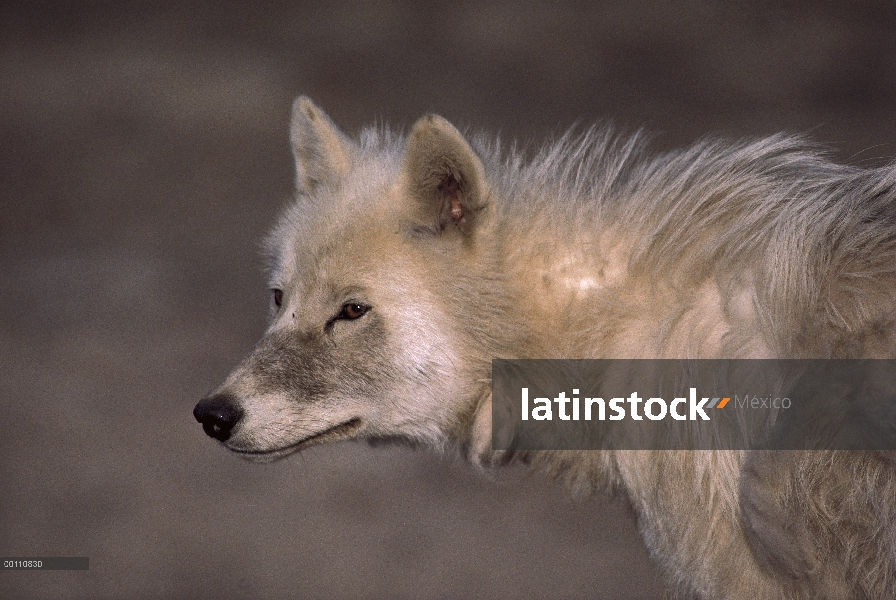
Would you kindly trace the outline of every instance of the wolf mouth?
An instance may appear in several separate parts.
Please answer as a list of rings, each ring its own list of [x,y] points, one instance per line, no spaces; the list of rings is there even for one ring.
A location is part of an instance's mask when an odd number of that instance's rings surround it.
[[[253,451],[236,448],[229,448],[232,452],[250,459],[276,459],[320,443],[327,443],[347,438],[361,427],[361,419],[356,417],[306,437],[295,443],[285,446],[268,450]]]

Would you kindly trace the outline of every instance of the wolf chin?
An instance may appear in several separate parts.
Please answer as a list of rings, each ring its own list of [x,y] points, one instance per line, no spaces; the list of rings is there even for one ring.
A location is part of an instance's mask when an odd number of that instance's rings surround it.
[[[297,168],[297,194],[268,239],[271,296],[270,327],[249,356],[193,412],[206,432],[235,454],[254,460],[273,460],[308,447],[337,440],[399,438],[445,450],[457,448],[473,463],[492,466],[521,460],[565,478],[575,492],[611,486],[631,500],[647,547],[678,596],[700,598],[896,598],[896,456],[888,452],[628,451],[494,452],[491,447],[491,358],[896,358],[896,166],[868,169],[834,164],[804,140],[783,135],[743,142],[704,141],[687,150],[651,155],[642,136],[622,137],[602,128],[564,136],[529,159],[482,137],[468,139],[439,116],[424,116],[405,137],[383,128],[364,129],[357,140],[348,138],[306,97],[293,106],[291,140]]]

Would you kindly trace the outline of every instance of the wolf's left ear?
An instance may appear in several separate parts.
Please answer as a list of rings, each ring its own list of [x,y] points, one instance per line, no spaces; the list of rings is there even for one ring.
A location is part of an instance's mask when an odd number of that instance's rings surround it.
[[[296,184],[299,191],[311,194],[319,185],[338,182],[350,170],[354,144],[335,125],[323,111],[319,108],[306,96],[299,96],[293,104],[291,128],[291,142],[296,164]]]
[[[415,216],[426,229],[438,232],[450,230],[466,235],[474,229],[480,212],[487,204],[487,186],[483,164],[461,133],[445,119],[434,115],[430,115],[420,119],[413,127],[409,136],[402,164],[402,181],[412,203]]]

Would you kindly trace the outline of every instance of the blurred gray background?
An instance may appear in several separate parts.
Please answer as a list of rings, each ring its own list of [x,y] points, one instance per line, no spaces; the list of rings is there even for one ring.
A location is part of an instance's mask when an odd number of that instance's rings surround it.
[[[609,496],[575,501],[547,478],[512,469],[491,479],[454,460],[419,451],[347,443],[315,449],[273,465],[247,464],[227,454],[202,433],[190,410],[248,351],[264,329],[268,300],[257,245],[288,198],[293,177],[287,130],[291,100],[300,92],[311,96],[350,134],[375,121],[407,129],[423,112],[436,111],[463,128],[484,129],[521,142],[544,140],[575,124],[606,120],[655,132],[659,149],[688,144],[707,134],[754,136],[780,131],[808,132],[843,161],[876,166],[896,156],[896,2],[687,2],[587,2],[589,3],[279,2],[1,3],[0,8],[0,535],[0,555],[90,556],[88,572],[0,572],[0,598],[656,598],[666,590],[641,543],[628,505]]]

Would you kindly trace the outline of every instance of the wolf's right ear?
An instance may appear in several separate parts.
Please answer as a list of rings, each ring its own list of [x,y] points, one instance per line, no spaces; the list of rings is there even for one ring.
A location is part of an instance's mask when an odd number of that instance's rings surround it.
[[[415,219],[421,222],[427,230],[439,232],[459,232],[466,237],[474,229],[481,210],[486,206],[488,193],[485,172],[482,162],[460,132],[446,120],[433,114],[417,120],[409,136],[401,169],[401,175],[405,191],[410,198]]]
[[[335,125],[323,111],[319,108],[306,96],[300,96],[293,102],[291,128],[291,144],[296,163],[296,185],[299,192],[312,193],[319,185],[336,182],[348,173],[355,149],[354,145]]]

